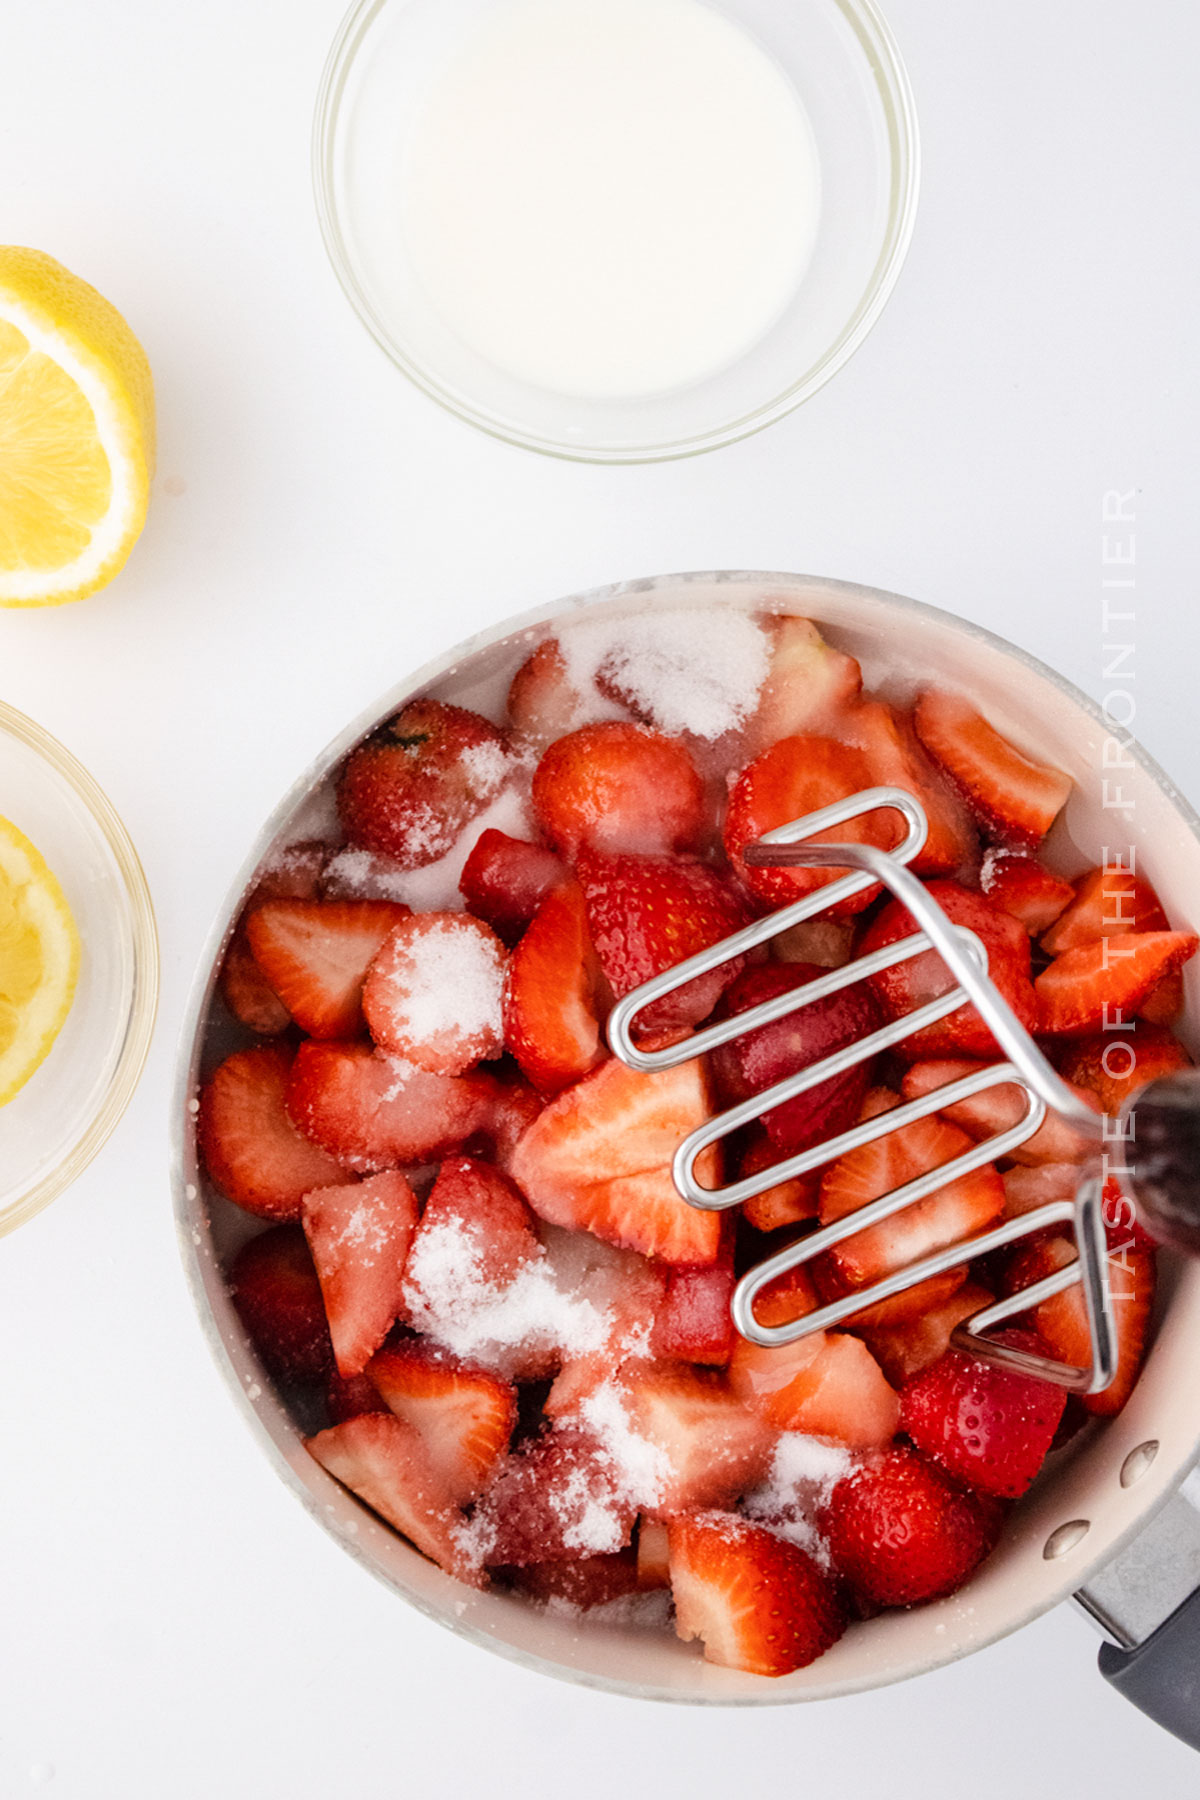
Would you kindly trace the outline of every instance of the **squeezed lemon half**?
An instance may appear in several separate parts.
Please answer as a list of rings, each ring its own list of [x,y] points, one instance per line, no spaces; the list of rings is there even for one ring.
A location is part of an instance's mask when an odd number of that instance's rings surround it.
[[[144,524],[154,455],[153,389],[147,357],[121,314],[93,288],[41,251],[0,245],[0,606],[41,606],[81,599],[107,583],[125,562]]]
[[[70,1010],[78,976],[80,945],[74,919],[56,878],[35,846],[8,820],[0,816],[0,1106],[10,1101],[47,1056]]]

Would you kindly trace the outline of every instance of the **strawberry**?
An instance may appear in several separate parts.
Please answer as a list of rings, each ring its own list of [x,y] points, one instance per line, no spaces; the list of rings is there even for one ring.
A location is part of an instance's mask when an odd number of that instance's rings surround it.
[[[1086,872],[1074,885],[1070,902],[1042,939],[1042,948],[1052,957],[1093,943],[1102,938],[1136,932],[1164,932],[1170,929],[1169,920],[1152,886],[1135,873],[1117,864],[1096,867]]]
[[[1004,1203],[1003,1184],[993,1165],[987,1164],[938,1188],[924,1198],[834,1246],[827,1256],[848,1291],[908,1266],[927,1255],[976,1235],[1001,1216]],[[821,1224],[840,1219],[884,1194],[938,1168],[969,1149],[972,1141],[965,1133],[935,1114],[912,1122],[845,1155],[824,1172],[821,1187]],[[873,1116],[893,1103],[890,1095],[879,1092],[869,1097],[863,1116]]]
[[[828,645],[810,619],[778,614],[766,621],[773,640],[770,666],[761,689],[757,710],[745,730],[748,753],[754,755],[784,738],[830,728],[858,701],[862,685],[861,669],[855,658]]]
[[[477,1497],[507,1451],[516,1420],[517,1400],[515,1388],[491,1371],[462,1362],[418,1341],[377,1352],[366,1370],[379,1395],[394,1414],[418,1429],[434,1467],[455,1502],[462,1504]]]
[[[703,781],[682,743],[646,728],[617,721],[587,726],[555,741],[544,753],[533,778],[532,800],[537,818],[552,847],[571,860],[585,847],[607,854],[653,854],[700,849],[706,834],[707,822]]]
[[[404,1174],[393,1170],[351,1185],[321,1187],[308,1193],[303,1200],[303,1224],[321,1286],[339,1373],[345,1377],[359,1376],[403,1310],[403,1268],[418,1219],[418,1202]]]
[[[843,1320],[839,1328],[857,1334],[867,1335],[876,1330],[906,1324],[946,1304],[966,1281],[967,1269],[962,1265],[907,1286],[894,1296],[862,1307]],[[818,1258],[811,1263],[813,1283],[823,1304],[839,1301],[852,1295],[857,1287],[833,1259]]]
[[[941,1109],[941,1116],[967,1132],[976,1142],[991,1138],[1013,1127],[1026,1111],[1025,1091],[1010,1083],[987,1088],[964,1100],[957,1101]],[[1041,1126],[1023,1143],[1005,1153],[1014,1160],[1024,1164],[1082,1161],[1091,1144],[1055,1114],[1048,1112]],[[901,1091],[905,1100],[917,1099],[978,1071],[987,1065],[968,1059],[937,1059],[913,1064],[904,1074]],[[1084,1089],[1075,1090],[1085,1104],[1092,1104],[1093,1097]]]
[[[489,1076],[473,1074],[458,1078],[434,1074],[356,1043],[313,1043],[301,1044],[287,1086],[287,1114],[312,1145],[337,1157],[341,1166],[365,1173],[434,1160],[488,1129],[494,1114],[499,1086]],[[306,1188],[327,1184],[336,1178],[329,1174],[306,1182]]]
[[[538,1215],[553,1224],[590,1230],[603,1239],[670,1262],[701,1264],[717,1260],[722,1229],[718,1215],[690,1207],[680,1197],[671,1178],[671,1161],[681,1140],[710,1116],[703,1072],[697,1060],[652,1075],[635,1072],[613,1058],[552,1101],[527,1130],[510,1158],[512,1175]],[[712,1186],[716,1163],[715,1153],[705,1152],[698,1164],[699,1180]]]
[[[222,995],[230,1011],[239,1022],[259,1035],[275,1036],[287,1030],[292,1022],[291,1015],[279,998],[256,961],[242,922],[234,931],[220,969],[219,984]]]
[[[756,1295],[754,1309],[755,1316],[761,1324],[770,1327],[791,1323],[816,1309],[820,1302],[806,1264],[798,1264],[770,1281]]]
[[[388,902],[278,898],[258,903],[247,916],[246,933],[255,961],[293,1019],[307,1034],[319,1038],[350,1037],[362,1028],[361,1000],[366,972],[391,930],[410,913],[406,906]]]
[[[902,1427],[917,1448],[963,1485],[1000,1498],[1017,1498],[1031,1486],[1054,1440],[1066,1403],[1066,1390],[1054,1384],[952,1349],[947,1349],[937,1361],[908,1380],[900,1395]],[[998,1340],[1017,1348],[1045,1355],[1046,1346],[1029,1332],[1007,1331]]]
[[[304,1235],[294,1223],[275,1226],[244,1244],[229,1267],[227,1279],[233,1304],[264,1365],[280,1382],[321,1382],[333,1366],[333,1354],[319,1281]]]
[[[590,682],[584,690],[572,679],[559,642],[551,637],[542,642],[516,672],[508,693],[508,716],[514,730],[535,744],[545,745],[586,725],[624,717],[624,709],[602,696]]]
[[[926,841],[909,866],[920,875],[953,874],[974,858],[977,850],[975,828],[961,801],[930,762],[915,735],[909,717],[879,700],[863,700],[848,711],[837,735],[863,752],[871,769],[872,785],[887,785],[901,788],[921,801],[929,827]]]
[[[676,1265],[667,1267],[665,1292],[653,1324],[648,1350],[655,1360],[688,1362],[722,1367],[727,1364],[735,1342],[730,1307],[735,1280],[731,1242],[716,1262],[700,1266]]]
[[[605,977],[617,998],[719,942],[749,922],[745,907],[728,881],[705,864],[675,857],[607,856],[585,850],[577,857],[577,876],[585,896],[588,926]],[[696,1025],[705,1020],[742,965],[742,958],[734,958],[659,1000],[638,1015],[637,1027],[646,1030]]]
[[[913,714],[916,731],[927,750],[955,783],[989,835],[1005,844],[1035,851],[1064,805],[1074,784],[1064,772],[1026,757],[963,698],[935,689],[926,689],[919,697]]]
[[[509,836],[491,827],[481,833],[466,860],[458,886],[470,912],[490,925],[508,947],[516,943],[547,895],[567,877],[562,861],[543,846]]]
[[[867,1036],[881,1024],[881,1013],[866,983],[860,983],[797,1010],[772,1023],[758,1027],[719,1047],[712,1055],[713,1068],[725,1098],[739,1103]],[[869,1083],[870,1065],[868,1060],[763,1113],[762,1122],[776,1148],[793,1155],[837,1135],[855,1122]],[[729,991],[723,1011],[735,1016],[784,993],[800,989],[824,972],[806,964],[774,964],[757,965],[744,972]]]
[[[948,1595],[958,1589],[995,1546],[1003,1513],[995,1503],[964,1491],[914,1449],[900,1445],[880,1453],[838,1483],[820,1519],[835,1565],[863,1599],[878,1606],[910,1606]]]
[[[1034,985],[1039,1008],[1039,1030],[1050,1035],[1081,1036],[1130,1023],[1139,1006],[1160,981],[1175,974],[1193,956],[1200,940],[1194,933],[1169,931],[1129,934],[1100,940],[1062,953],[1038,976]]]
[[[585,1354],[581,1360],[590,1362],[597,1384],[611,1374],[615,1366],[631,1357],[645,1356],[676,1270],[670,1265],[657,1265],[635,1252],[606,1244],[589,1232],[566,1230],[542,1223],[538,1232],[557,1291],[593,1308],[605,1320],[604,1342],[592,1353]],[[717,1263],[701,1269],[681,1269],[682,1275],[710,1277],[721,1270]],[[578,1388],[582,1390],[580,1353],[574,1353]]]
[[[1013,1218],[1038,1209],[1047,1204],[1063,1200],[1073,1201],[1081,1178],[1081,1169],[1078,1162],[1048,1162],[1037,1165],[1019,1166],[1008,1169],[1003,1176],[1005,1192],[1005,1218]]]
[[[817,1217],[819,1177],[813,1174],[789,1178],[753,1196],[742,1204],[742,1214],[748,1224],[756,1230],[766,1232]],[[761,1172],[785,1158],[788,1152],[779,1150],[763,1130],[756,1128],[742,1154],[737,1177],[742,1179]]]
[[[758,1675],[781,1676],[807,1666],[833,1645],[845,1629],[846,1617],[834,1582],[805,1551],[764,1527],[731,1514],[709,1511],[671,1519],[669,1529],[670,1576],[676,1611],[676,1633],[685,1641],[701,1638],[708,1662]]]
[[[774,1428],[743,1406],[719,1371],[680,1365],[630,1365],[623,1378],[628,1396],[628,1409],[635,1431],[661,1454],[662,1474],[653,1510],[662,1516],[699,1506],[730,1504],[764,1480],[776,1439]]]
[[[636,1547],[638,1586],[644,1592],[670,1587],[669,1558],[669,1526],[663,1521],[642,1515],[638,1523]]]
[[[512,766],[503,734],[481,715],[425,698],[412,703],[346,758],[338,790],[338,808],[349,844],[391,857],[402,870],[417,870],[438,860],[453,847],[462,830],[494,799],[509,778]]]
[[[611,1603],[639,1591],[638,1561],[631,1549],[614,1553],[530,1565],[513,1572],[513,1585],[534,1600],[544,1603],[552,1602],[575,1611],[585,1611]]]
[[[1071,884],[1045,867],[1033,857],[1002,850],[991,850],[985,855],[980,872],[980,888],[992,904],[1015,917],[1032,937],[1038,937],[1054,924],[1071,900],[1073,891]]]
[[[822,969],[843,968],[852,958],[855,927],[853,923],[824,919],[811,919],[793,924],[772,939],[770,948],[773,958],[781,963],[812,964]]]
[[[848,874],[846,868],[747,867],[742,854],[747,845],[773,830],[870,787],[874,782],[869,762],[862,752],[826,737],[791,736],[776,743],[744,768],[731,791],[724,827],[724,842],[730,861],[751,892],[770,906],[784,906]],[[831,842],[869,843],[890,850],[900,841],[901,829],[893,812],[877,810],[833,828]],[[837,919],[849,917],[869,906],[880,890],[876,883],[858,894],[837,903],[826,916]]]
[[[461,1514],[449,1494],[417,1429],[390,1414],[366,1414],[332,1427],[304,1441],[307,1449],[321,1466],[406,1537],[425,1555],[464,1583],[478,1587],[485,1584],[477,1563],[463,1543]]]
[[[584,894],[577,884],[571,881],[553,890],[546,898],[511,956],[503,1000],[504,1040],[528,1079],[543,1093],[552,1094],[582,1077],[606,1055],[600,1040],[600,1019],[605,1009],[600,968],[588,930]]]
[[[833,1439],[859,1451],[889,1443],[899,1426],[899,1408],[896,1395],[864,1342],[841,1331],[813,1333],[788,1344],[769,1349],[738,1339],[730,1363],[730,1384],[743,1403],[776,1429]]]
[[[372,964],[362,994],[363,1012],[377,1046],[436,1075],[460,1075],[503,1050],[502,1003],[507,956],[500,940],[487,925],[465,913],[430,912],[402,920],[392,930]]]
[[[339,1424],[369,1413],[386,1413],[390,1410],[366,1374],[344,1378],[334,1368],[328,1379],[326,1393],[326,1407],[331,1424]]]
[[[1123,1031],[1110,1030],[1069,1041],[1058,1063],[1064,1079],[1097,1095],[1102,1111],[1114,1117],[1131,1094],[1154,1079],[1191,1065],[1192,1058],[1173,1032],[1161,1025],[1142,1022]]]
[[[993,1303],[994,1295],[975,1281],[969,1281],[944,1300],[919,1316],[897,1324],[871,1329],[864,1334],[867,1344],[891,1385],[897,1388],[939,1359],[949,1348],[952,1333],[960,1323]]]
[[[273,1220],[299,1220],[303,1195],[312,1188],[345,1180],[345,1166],[297,1131],[283,1105],[294,1065],[291,1047],[273,1043],[235,1052],[211,1074],[200,1096],[198,1136],[203,1161],[214,1184],[228,1198],[251,1213]]]
[[[485,1134],[491,1141],[496,1162],[506,1173],[513,1152],[521,1136],[543,1109],[546,1100],[529,1083],[519,1077],[511,1080],[496,1080],[493,1101],[489,1111]]]
[[[1030,978],[1030,946],[1025,930],[1013,917],[953,881],[934,881],[926,884],[929,897],[938,903],[952,924],[973,930],[987,951],[989,977],[1026,1029],[1034,1029],[1039,1010]],[[887,1017],[898,1019],[951,990],[957,983],[936,952],[930,950],[869,977]],[[897,1045],[897,1053],[914,1060],[925,1057],[963,1055],[992,1059],[999,1053],[993,1037],[973,1005],[966,1004],[945,1018],[921,1028]],[[876,917],[863,936],[859,953],[869,954],[910,936],[918,929],[900,900],[891,900]]]
[[[475,1521],[487,1565],[521,1568],[553,1561],[573,1561],[582,1555],[613,1554],[629,1543],[637,1510],[622,1488],[612,1462],[595,1436],[573,1424],[562,1424],[524,1441],[500,1463],[498,1472],[478,1503]]]
[[[1108,1267],[1115,1308],[1118,1344],[1118,1366],[1113,1382],[1105,1390],[1082,1397],[1085,1408],[1093,1414],[1112,1416],[1120,1411],[1134,1388],[1145,1352],[1156,1283],[1156,1259],[1153,1252],[1126,1248],[1109,1254]],[[1032,1325],[1054,1357],[1079,1368],[1091,1362],[1091,1344],[1082,1287],[1077,1283],[1034,1308]],[[1076,1258],[1075,1247],[1068,1237],[1044,1235],[1020,1247],[1011,1263],[1005,1285],[1007,1293],[1016,1293],[1059,1270]]]

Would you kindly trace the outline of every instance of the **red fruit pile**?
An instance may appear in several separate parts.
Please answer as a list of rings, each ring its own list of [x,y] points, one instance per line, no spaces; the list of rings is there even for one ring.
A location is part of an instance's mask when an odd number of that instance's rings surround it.
[[[758,1095],[948,991],[950,976],[930,952],[657,1074],[634,1073],[608,1053],[604,1025],[614,1000],[715,945],[756,917],[830,883],[838,871],[750,868],[745,847],[766,831],[874,785],[902,785],[923,801],[931,831],[915,867],[951,919],[977,933],[998,986],[1080,1092],[1113,1113],[1141,1081],[1189,1060],[1172,1030],[1196,937],[1174,929],[1142,874],[1113,865],[1068,882],[1040,853],[1071,782],[1011,743],[960,696],[929,689],[908,712],[863,691],[860,666],[806,620],[715,610],[579,623],[538,645],[514,674],[506,716],[492,719],[431,697],[414,702],[350,754],[337,775],[338,841],[293,844],[261,873],[228,945],[219,992],[243,1041],[210,1072],[199,1101],[198,1140],[212,1188],[266,1225],[228,1263],[230,1295],[269,1375],[318,1429],[306,1445],[327,1471],[455,1578],[497,1583],[557,1607],[655,1610],[712,1661],[762,1676],[795,1671],[830,1649],[852,1618],[953,1593],[997,1543],[1006,1509],[1035,1479],[1060,1427],[1064,1392],[952,1349],[954,1328],[994,1298],[1035,1284],[1074,1254],[1057,1233],[863,1307],[837,1329],[767,1351],[735,1337],[729,1311],[736,1274],[786,1242],[933,1172],[1019,1116],[1014,1088],[988,1088],[800,1177],[785,1174],[734,1215],[691,1209],[678,1198],[670,1167],[678,1142],[720,1108]],[[765,1290],[757,1308],[764,1324],[786,1323],[1074,1187],[1084,1142],[1052,1118],[1008,1158],[951,1181]],[[999,1060],[975,1009],[964,1005],[881,1057],[783,1101],[697,1167],[708,1185],[755,1173]],[[802,991],[855,954],[898,942],[914,929],[901,905],[869,888],[759,950],[694,977],[644,1011],[634,1029],[644,1044],[680,1043],[708,1023]],[[1134,1385],[1149,1332],[1156,1254],[1115,1181],[1106,1189],[1120,1337],[1120,1370],[1090,1410],[1116,1412]],[[1090,1353],[1078,1287],[1027,1314],[1013,1340],[1071,1362]],[[900,823],[879,810],[838,829],[842,839],[893,846]]]

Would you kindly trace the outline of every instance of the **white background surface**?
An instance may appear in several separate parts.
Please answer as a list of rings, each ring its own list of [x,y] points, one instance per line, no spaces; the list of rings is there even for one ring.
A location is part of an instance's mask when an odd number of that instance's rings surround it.
[[[1138,488],[1137,683],[1142,739],[1195,798],[1199,794],[1195,312],[1198,14],[1182,0],[1011,0],[1001,8],[890,0],[922,115],[926,183],[913,253],[886,316],[853,364],[800,413],[748,443],[690,463],[612,472],[543,461],[474,435],[406,386],[355,323],[323,259],[307,183],[310,105],[341,0],[5,0],[0,17],[0,238],[47,249],[109,294],[140,334],[156,371],[161,439],[154,503],[142,546],[108,593],[58,615],[0,615],[0,693],[64,739],[109,790],[141,848],[160,913],[165,989],[153,1058],[133,1107],[100,1161],[55,1208],[0,1245],[0,1794],[82,1800],[380,1800],[397,1795],[714,1797],[735,1793],[1033,1796],[1195,1795],[1200,1763],[1117,1699],[1094,1672],[1095,1636],[1068,1610],[922,1683],[833,1704],[757,1715],[670,1710],[567,1689],[466,1647],[407,1610],[340,1553],[284,1491],[234,1412],[194,1321],[175,1250],[166,1177],[167,1096],[183,1002],[201,940],[258,824],[300,767],[386,684],[469,630],[524,606],[618,577],[735,565],[826,573],[902,590],[987,622],[1100,695],[1101,495]]]

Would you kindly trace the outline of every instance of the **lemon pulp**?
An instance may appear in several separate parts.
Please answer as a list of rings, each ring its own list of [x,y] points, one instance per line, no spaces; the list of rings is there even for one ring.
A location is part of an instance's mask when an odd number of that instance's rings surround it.
[[[8,820],[0,816],[0,1106],[8,1102],[20,1090],[48,1054],[71,1008],[78,975],[80,944],[74,921],[60,884],[34,845]]]

